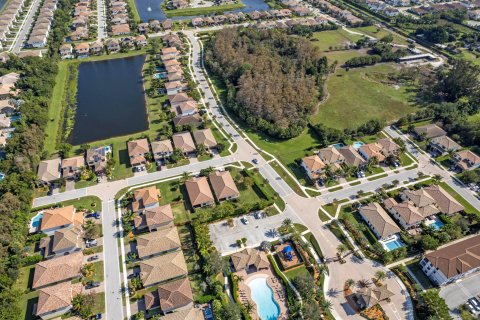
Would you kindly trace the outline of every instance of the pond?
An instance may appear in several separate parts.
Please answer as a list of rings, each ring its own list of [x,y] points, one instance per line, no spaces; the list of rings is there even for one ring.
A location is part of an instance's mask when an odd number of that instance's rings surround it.
[[[145,54],[131,57],[91,62],[84,62],[79,65],[78,76],[77,108],[74,127],[69,139],[69,143],[76,145],[108,138],[130,134],[148,129],[148,124],[142,74],[142,69],[145,59]]]
[[[167,18],[160,5],[165,1],[163,0],[134,0],[141,19],[142,21],[147,22],[152,19],[163,21]],[[262,0],[241,0],[245,4],[244,8],[227,11],[223,13],[242,12],[246,13],[257,10],[258,11],[268,10],[269,6]],[[200,16],[176,16],[171,18],[173,20],[178,20],[191,19]]]

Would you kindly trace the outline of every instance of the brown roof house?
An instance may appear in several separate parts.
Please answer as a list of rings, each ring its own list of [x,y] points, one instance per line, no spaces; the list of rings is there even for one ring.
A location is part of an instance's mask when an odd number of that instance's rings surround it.
[[[368,160],[371,158],[377,158],[378,162],[382,162],[384,161],[386,157],[385,156],[382,152],[382,146],[376,143],[371,143],[363,145],[358,149],[358,153],[366,160]]]
[[[155,161],[160,161],[170,157],[173,153],[173,149],[172,142],[168,139],[164,140],[158,141],[152,141],[151,146],[152,150]]]
[[[480,167],[480,157],[476,154],[469,150],[461,150],[463,151],[456,152],[453,156],[453,157],[456,162],[456,167],[463,172],[464,171],[474,170],[475,169]]]
[[[200,308],[197,308],[188,307],[184,308],[181,308],[175,311],[176,312],[169,313],[163,316],[161,320],[203,320],[205,319],[203,313]]]
[[[145,305],[147,310],[151,310],[160,308],[164,314],[193,304],[193,296],[189,281],[187,278],[183,278],[160,285],[157,290],[145,294]]]
[[[196,151],[196,148],[191,135],[190,132],[187,131],[183,132],[177,133],[172,136],[173,143],[175,148],[180,150],[184,155],[187,155]]]
[[[444,136],[437,137],[430,140],[429,145],[430,149],[436,153],[440,154],[441,155],[461,149],[461,146],[450,138],[448,136],[444,135]]]
[[[57,255],[62,255],[69,254],[73,252],[78,251],[82,249],[82,230],[78,227],[73,227],[71,228],[63,228],[55,231],[53,235],[41,239],[40,244],[40,249],[42,250],[44,258],[48,259],[53,257]]]
[[[69,255],[57,257],[53,259],[42,261],[36,264],[32,286],[33,289],[38,289],[44,287],[78,278],[81,276],[81,271],[83,260],[83,256],[82,252],[76,252]]]
[[[63,159],[62,162],[61,166],[63,177],[66,179],[77,179],[81,173],[82,170],[85,166],[85,161],[83,156],[75,156],[77,157],[66,158],[68,159]]]
[[[104,174],[107,167],[107,153],[108,155],[110,149],[106,147],[99,147],[97,148],[92,148],[87,150],[86,155],[86,161],[89,167],[97,174]]]
[[[143,260],[168,252],[175,251],[179,249],[181,245],[177,229],[176,227],[171,227],[169,228],[147,233],[142,235],[139,235],[136,240],[136,247],[139,258]]]
[[[341,168],[341,164],[345,162],[345,159],[343,155],[339,152],[337,148],[331,146],[329,147],[323,148],[319,150],[317,154],[320,159],[321,159],[323,163],[331,165],[334,169],[338,169]]]
[[[61,166],[61,160],[60,158],[57,158],[49,160],[44,160],[39,163],[37,174],[38,179],[44,183],[48,184],[51,183],[55,182],[60,179],[61,174],[60,170]]]
[[[435,124],[426,124],[428,125],[419,126],[414,128],[413,133],[417,139],[421,140],[434,138],[446,135],[446,132],[441,128]]]
[[[441,212],[447,215],[452,215],[461,211],[464,211],[465,208],[446,191],[438,185],[432,185],[424,188],[424,189],[435,201],[437,206]]]
[[[140,276],[143,286],[146,287],[161,283],[186,276],[188,272],[185,260],[182,251],[177,251],[154,257],[150,259],[141,261],[139,264],[140,270]]]
[[[214,198],[210,189],[207,179],[204,177],[195,177],[185,182],[185,186],[187,190],[192,207],[201,207],[210,205],[214,204]]]
[[[147,139],[138,139],[140,140],[135,140],[127,142],[128,152],[129,156],[132,167],[140,167],[146,164],[147,162],[146,156],[150,153],[149,144]]]
[[[310,179],[315,180],[321,177],[321,175],[323,172],[326,165],[325,164],[320,158],[320,157],[316,155],[311,155],[313,156],[309,156],[302,158],[301,165]]]
[[[54,209],[46,210],[43,213],[40,226],[40,231],[49,235],[53,235],[55,231],[64,228],[76,226],[79,227],[83,225],[84,219],[83,212],[76,212],[75,207],[71,205]]]
[[[136,229],[140,231],[146,229],[150,231],[158,230],[169,227],[173,226],[173,215],[172,210],[170,204],[166,204],[168,205],[159,206],[151,208],[145,209],[142,214],[137,215],[134,219],[134,224]]]
[[[437,214],[439,211],[437,207],[432,203],[428,203],[421,207],[416,206],[414,202],[410,201],[404,201],[399,203],[393,198],[389,198],[384,201],[384,205],[388,212],[390,212],[400,224],[403,228],[408,229],[420,225],[422,221],[426,218],[433,215]]]
[[[361,288],[356,294],[357,299],[357,303],[361,309],[366,309],[371,307],[377,304],[381,301],[388,299],[394,295],[391,291],[389,291],[386,284],[379,287]]]
[[[451,283],[468,275],[480,270],[480,235],[475,236],[429,253],[421,260],[420,265],[423,271],[432,281],[438,285],[442,285]]]
[[[207,150],[210,150],[217,147],[217,143],[215,138],[210,128],[205,128],[207,129],[196,130],[193,132],[193,136],[195,140],[195,142],[197,146],[201,145],[205,146]]]
[[[142,212],[148,209],[152,209],[158,206],[160,204],[158,203],[160,196],[160,191],[154,186],[149,187],[135,190],[133,193],[132,212]]]
[[[379,239],[385,239],[401,231],[400,229],[384,209],[381,207],[379,203],[370,203],[360,208],[359,212],[362,217],[377,237]]]
[[[229,171],[214,171],[209,176],[210,183],[214,192],[215,196],[219,202],[223,200],[227,200],[237,198],[241,195],[240,194],[231,175]]]
[[[269,268],[270,264],[264,252],[260,250],[251,248],[247,248],[230,256],[231,261],[234,268],[237,272],[243,270],[249,270],[253,267],[256,271]]]
[[[56,285],[40,289],[39,291],[38,300],[36,311],[36,316],[42,319],[49,319],[63,315],[72,308],[72,301],[74,297],[82,292],[82,283],[77,283],[73,284],[69,282],[64,282]]]
[[[339,153],[343,156],[344,160],[344,163],[350,166],[356,167],[360,167],[364,165],[365,164],[365,160],[360,155],[354,147],[350,146],[345,146],[347,147],[342,147],[338,149]]]

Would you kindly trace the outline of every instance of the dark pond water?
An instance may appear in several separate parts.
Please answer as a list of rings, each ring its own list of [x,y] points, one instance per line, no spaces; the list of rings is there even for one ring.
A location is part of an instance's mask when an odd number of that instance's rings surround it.
[[[167,19],[167,18],[161,7],[161,3],[165,0],[135,0],[136,6],[142,21],[146,22],[152,19],[160,20],[161,21]],[[268,10],[269,8],[267,4],[262,0],[241,0],[245,4],[245,8],[228,11],[224,13],[238,12],[242,12],[246,13],[257,10],[257,11]],[[176,20],[190,19],[199,16],[176,16],[171,19]]]
[[[148,126],[145,97],[141,72],[145,59],[145,55],[101,61],[81,63],[79,67],[77,102],[77,109],[74,128],[69,139],[71,144],[75,145],[138,132],[146,130]]]
[[[0,9],[1,11],[4,7],[7,1],[8,0],[0,0]]]

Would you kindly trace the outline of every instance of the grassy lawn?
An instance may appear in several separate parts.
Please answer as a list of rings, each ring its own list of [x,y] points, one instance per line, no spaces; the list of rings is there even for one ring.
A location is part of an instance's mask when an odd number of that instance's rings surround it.
[[[221,5],[215,6],[205,7],[193,8],[189,8],[170,10],[164,10],[167,17],[182,16],[192,16],[209,14],[214,13],[221,13],[227,11],[244,8],[245,6],[240,0],[238,3]]]
[[[317,32],[313,33],[311,40],[314,45],[320,48],[320,50],[325,51],[339,49],[343,48],[344,46],[357,41],[362,38],[362,36],[354,34],[349,33],[341,29],[336,30],[332,30]]]
[[[191,273],[195,271],[195,265],[198,263],[195,259],[196,252],[195,251],[194,240],[191,232],[188,226],[179,226],[177,229],[181,243],[181,247],[184,254],[187,265],[188,272]]]
[[[97,182],[94,178],[94,180],[81,180],[76,182],[75,185],[75,189],[79,189],[92,186],[97,184]]]
[[[101,210],[101,201],[98,197],[94,196],[85,196],[87,197],[83,197],[71,200],[55,203],[58,205],[66,206],[70,205],[74,205],[77,210]],[[48,208],[49,208],[53,205],[49,205],[47,206],[34,208],[36,212],[37,211],[41,209]]]
[[[430,289],[434,287],[434,286],[430,280],[421,269],[420,265],[419,264],[419,260],[413,260],[406,263],[406,266],[410,272],[411,272],[424,288],[425,289]]]
[[[480,122],[480,112],[477,113],[468,117],[468,122],[475,123],[476,123]]]
[[[277,173],[297,194],[301,196],[305,196],[301,189],[291,176],[287,174],[283,168],[275,162],[272,162],[271,165]]]
[[[18,300],[18,304],[20,308],[21,312],[20,319],[31,320],[35,319],[36,317],[32,315],[33,311],[34,304],[38,301],[38,291],[30,291],[31,285],[32,284],[35,265],[24,267],[19,269],[19,274],[16,282],[12,287],[17,290],[21,293]]]
[[[398,36],[383,28],[378,28],[375,26],[367,26],[363,27],[355,28],[355,31],[358,31],[374,37],[378,39],[380,39],[390,34],[392,34],[394,39],[393,43],[399,44],[408,45],[408,42],[403,38]]]
[[[388,174],[386,173],[382,174],[381,174],[377,176],[369,178],[366,179],[369,181],[371,181],[383,178],[388,176]]]
[[[84,283],[91,282],[89,281],[96,282],[102,282],[104,279],[104,262],[102,261],[98,261],[93,263],[92,263],[94,271],[93,275],[90,277],[88,277],[84,278]]]
[[[100,313],[104,313],[105,311],[105,296],[103,292],[101,292],[95,294],[95,303],[92,311],[93,311],[94,314]]]
[[[306,234],[305,233],[305,237],[311,244],[318,256],[323,259],[323,252],[322,252],[317,240],[311,232],[310,232]]]
[[[371,67],[350,69],[349,71],[340,68],[327,80],[326,87],[330,95],[328,99],[320,106],[318,112],[312,118],[313,123],[322,123],[329,127],[340,129],[351,128],[355,128],[373,118],[380,118],[387,121],[391,121],[416,110],[409,102],[410,95],[405,87],[398,88],[393,86],[384,84],[373,79],[379,79],[386,76],[390,73],[396,72],[396,66],[393,64],[379,64]]]
[[[130,8],[133,15],[134,19],[136,22],[140,22],[141,20],[140,16],[136,7],[135,1],[133,0],[128,0],[128,5]]]
[[[377,242],[377,238],[376,237],[365,222],[364,221],[358,212],[351,207],[351,205],[347,205],[349,206],[342,206],[339,213],[339,219],[342,219],[347,220],[354,226],[362,226],[360,227],[359,227],[366,238],[369,242],[372,245]]]
[[[309,273],[305,266],[303,264],[302,266],[296,267],[290,270],[286,271],[284,271],[284,273],[289,280],[293,280],[296,277],[303,274],[307,274]]]
[[[478,210],[474,207],[460,195],[448,185],[444,182],[440,182],[439,185],[441,187],[445,190],[461,204],[465,207],[465,212],[468,213],[473,213],[477,215],[480,215],[480,211]]]
[[[324,213],[320,208],[318,211],[318,215],[321,221],[325,222],[330,220],[331,218]],[[335,214],[330,212],[330,211],[325,209],[326,205],[324,208],[327,212],[333,216],[335,216]]]
[[[337,61],[339,66],[341,66],[348,60],[354,57],[363,56],[367,53],[366,52],[359,50],[344,50],[340,51],[332,51],[324,52],[324,54],[327,58],[329,62],[330,63],[334,63],[332,62]]]
[[[294,226],[297,232],[298,231],[300,233],[304,232],[305,231],[309,229],[305,226],[301,224],[295,223],[294,222]]]

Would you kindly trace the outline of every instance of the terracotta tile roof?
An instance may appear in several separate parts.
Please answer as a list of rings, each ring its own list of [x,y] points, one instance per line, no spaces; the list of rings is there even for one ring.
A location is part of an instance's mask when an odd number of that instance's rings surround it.
[[[435,251],[426,254],[425,257],[448,278],[464,273],[476,268],[480,267],[480,235],[478,235],[473,237],[456,243]]]
[[[431,205],[421,208],[416,207],[410,202],[404,202],[398,203],[392,198],[384,200],[384,204],[387,209],[393,209],[407,225],[415,224],[422,221],[427,217],[435,214],[439,212],[439,211],[435,206]]]
[[[327,164],[330,164],[338,162],[342,162],[345,160],[344,159],[343,155],[339,152],[337,148],[333,147],[326,147],[328,148],[323,148],[319,150],[318,155],[323,162]]]
[[[180,248],[181,245],[177,229],[175,226],[170,228],[151,232],[141,235],[137,237],[137,249],[139,259],[144,259],[146,257],[158,254]]]
[[[62,160],[62,169],[70,167],[77,168],[79,168],[85,166],[85,161],[83,156],[78,156],[74,157],[68,158]]]
[[[179,126],[190,125],[188,124],[198,125],[202,122],[202,118],[198,113],[194,113],[196,114],[185,116],[178,116],[173,119],[174,126],[178,127]]]
[[[415,128],[414,127],[414,131],[417,135],[422,136],[426,138],[432,138],[439,137],[447,134],[446,133],[442,128],[441,128],[435,124],[427,124],[429,125],[419,126]]]
[[[88,43],[84,42],[85,43],[80,43],[75,46],[75,49],[76,51],[81,50],[87,50],[91,47],[90,46]]]
[[[37,306],[36,315],[39,316],[61,309],[71,306],[72,301],[73,297],[82,292],[82,284],[80,283],[73,284],[69,282],[64,282],[59,284],[45,288],[39,290],[38,302]]]
[[[82,233],[79,227],[74,227],[72,228],[65,228],[55,231],[53,237],[52,248],[52,252],[55,252],[74,247],[80,248],[81,244],[81,237]]]
[[[179,61],[175,59],[166,61],[163,62],[165,67],[169,66],[173,66],[175,65],[179,66],[181,65]]]
[[[441,136],[439,137],[434,138],[429,142],[432,144],[441,146],[446,150],[457,150],[461,148],[461,146],[453,140],[447,136]]]
[[[37,173],[37,177],[41,180],[45,182],[50,182],[56,180],[60,178],[60,173],[61,159],[59,158],[54,158],[56,159],[48,160],[44,160],[39,163],[38,171]]]
[[[366,144],[361,146],[359,149],[363,154],[367,155],[368,158],[376,157],[380,163],[385,160],[385,156],[382,153],[382,146],[376,143],[369,143],[371,144]]]
[[[174,95],[173,95],[171,99],[170,100],[170,104],[173,106],[175,106],[183,102],[191,101],[193,99],[184,93],[179,93]],[[174,66],[170,66],[166,68],[168,69],[169,68],[174,68]]]
[[[382,150],[382,152],[384,155],[388,155],[394,153],[400,149],[399,145],[398,145],[392,140],[388,138],[382,138],[377,141],[377,144],[381,146]]]
[[[238,190],[232,177],[229,171],[215,171],[210,174],[209,177],[210,182],[215,195],[217,198],[219,200],[232,197],[237,197],[240,195]]]
[[[41,223],[40,230],[46,230],[72,224],[79,225],[83,224],[83,212],[76,212],[74,206],[70,204],[70,206],[47,210],[43,213],[43,217]]]
[[[158,141],[153,141],[151,144],[152,151],[154,154],[161,153],[166,153],[173,152],[173,147],[171,141],[168,139],[164,140]]]
[[[175,148],[180,149],[181,151],[185,153],[189,153],[195,151],[196,149],[191,135],[190,132],[186,131],[185,132],[177,133],[172,136],[173,141]]]
[[[81,274],[81,269],[83,261],[83,256],[82,252],[76,252],[71,254],[40,262],[36,265],[33,279],[32,288],[37,288],[79,277]]]
[[[179,53],[176,47],[165,47],[167,48],[162,48],[162,55],[171,54],[177,54]]]
[[[368,205],[362,206],[359,210],[364,217],[370,222],[370,224],[380,237],[380,238],[384,238],[392,235],[401,231],[400,229],[384,209],[377,203],[369,203]]]
[[[158,291],[160,306],[162,310],[171,310],[179,308],[187,305],[193,302],[193,297],[192,292],[188,278],[184,278],[178,280],[172,281],[159,286]]]
[[[134,219],[134,224],[136,228],[149,227],[168,224],[172,222],[174,218],[170,204],[165,205],[147,209],[141,215],[137,215]]]
[[[339,148],[338,150],[342,155],[344,158],[346,163],[351,166],[359,166],[365,163],[365,161],[352,146],[347,146],[345,147]]]
[[[403,195],[407,197],[416,207],[423,207],[431,205],[435,205],[435,199],[427,192],[423,189],[418,189],[420,190],[407,190],[403,192]]]
[[[207,203],[213,203],[214,199],[212,194],[208,183],[206,177],[197,177],[186,181],[185,186],[187,190],[192,207],[193,206],[201,205]]]
[[[264,252],[257,249],[248,248],[238,252],[231,255],[230,258],[234,267],[236,271],[242,270],[252,265],[256,267],[257,270],[269,267],[269,263],[267,258]]]
[[[317,155],[311,155],[313,156],[309,156],[302,158],[302,161],[305,165],[308,170],[313,173],[316,173],[324,169],[326,165],[325,164]]]
[[[145,207],[153,205],[158,202],[160,195],[160,191],[154,186],[150,187],[135,190],[133,193],[133,197],[134,201],[132,203],[132,210],[135,212],[139,210],[144,209]]]
[[[367,306],[372,306],[394,295],[392,292],[387,289],[387,285],[386,284],[379,287],[374,287],[364,288],[360,289],[357,293],[357,296],[361,297],[361,299],[365,302]]]
[[[480,164],[480,157],[476,154],[469,150],[462,150],[460,151],[455,153],[454,157],[460,162],[456,163],[464,170],[468,170],[469,168],[473,166],[474,167]]]
[[[180,112],[179,113],[181,114],[191,112],[193,112],[197,110],[197,102],[194,100],[188,100],[184,102],[182,102],[176,107],[178,108]],[[176,74],[178,74],[177,72]]]
[[[208,129],[197,130],[193,132],[193,134],[195,141],[197,145],[203,144],[204,145],[208,148],[215,148],[217,145],[217,143],[210,128],[206,128]]]
[[[424,188],[427,193],[435,200],[437,206],[441,212],[448,215],[456,213],[465,209],[463,205],[458,202],[447,192],[442,188],[437,185],[432,185]]]
[[[140,277],[144,286],[148,286],[186,275],[188,273],[186,263],[182,251],[177,251],[175,252],[169,253],[146,260],[140,262],[139,264],[141,272]]]
[[[127,142],[128,152],[129,156],[131,157],[144,154],[149,153],[149,144],[147,139],[138,139],[140,140],[135,140]]]
[[[194,308],[191,307],[187,308],[183,308],[172,313],[168,313],[168,314],[162,317],[162,320],[204,320],[204,317],[202,312],[200,308]]]

